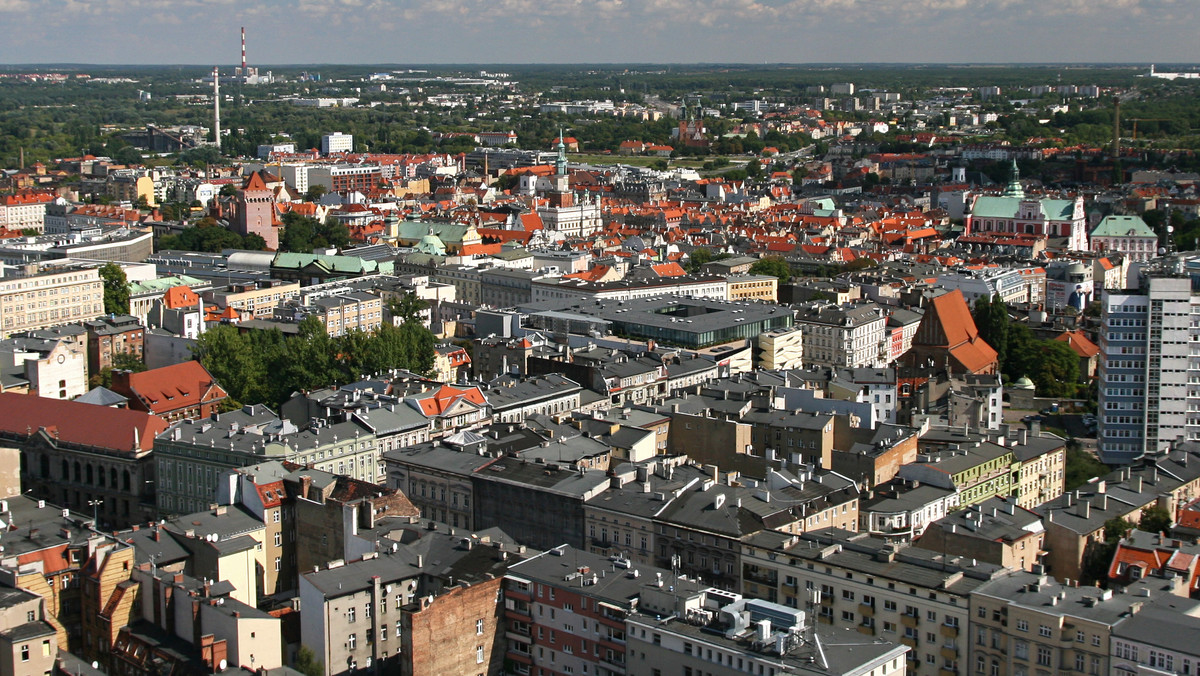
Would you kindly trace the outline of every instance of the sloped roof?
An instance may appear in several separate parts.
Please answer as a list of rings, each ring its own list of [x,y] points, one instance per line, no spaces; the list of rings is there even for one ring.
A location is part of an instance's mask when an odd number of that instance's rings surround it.
[[[128,392],[114,378],[113,391],[137,400],[149,411],[159,413],[173,411],[213,400],[209,393],[215,388],[216,399],[224,398],[225,393],[208,372],[198,361],[187,361],[179,364],[128,374]]]
[[[1084,335],[1082,331],[1076,330],[1072,331],[1067,331],[1057,336],[1054,340],[1067,343],[1079,356],[1087,358],[1097,355],[1100,351],[1099,347]]]
[[[158,416],[140,411],[111,408],[73,401],[66,401],[10,392],[0,394],[0,434],[20,436],[32,434],[45,427],[50,434],[62,442],[131,453],[136,446],[138,451],[148,451],[152,448],[155,437],[167,429],[167,423]]]
[[[956,289],[932,299],[914,338],[914,346],[938,347],[946,349],[966,370],[975,372],[996,361],[998,353],[981,338],[962,292]]]
[[[1156,234],[1145,222],[1142,218],[1132,215],[1111,215],[1104,218],[1091,233],[1091,237],[1138,237],[1157,238]]]
[[[439,388],[410,398],[415,402],[423,414],[427,416],[435,416],[443,414],[459,401],[465,400],[477,406],[487,405],[487,401],[478,387],[457,387],[450,385],[444,385]]]
[[[175,286],[167,290],[163,297],[163,302],[166,307],[172,309],[177,309],[187,307],[195,307],[200,301],[200,297],[187,286]]]

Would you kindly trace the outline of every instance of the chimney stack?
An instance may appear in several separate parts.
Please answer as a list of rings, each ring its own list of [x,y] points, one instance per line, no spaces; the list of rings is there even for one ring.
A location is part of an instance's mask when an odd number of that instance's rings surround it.
[[[243,26],[241,29],[241,67],[243,78],[246,74],[247,68],[245,38],[245,29]]]

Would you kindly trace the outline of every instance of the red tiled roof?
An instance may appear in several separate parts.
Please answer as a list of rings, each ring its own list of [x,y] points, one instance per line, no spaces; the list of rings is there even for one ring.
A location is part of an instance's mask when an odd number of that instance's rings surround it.
[[[486,400],[478,387],[461,388],[450,385],[444,385],[438,389],[413,398],[419,406],[422,413],[427,416],[441,415],[457,402],[464,399],[478,406],[486,405]]]
[[[1065,342],[1081,357],[1089,358],[1100,353],[1099,347],[1084,335],[1082,331],[1076,330],[1074,331],[1066,331],[1055,338],[1056,341]]]
[[[137,446],[138,451],[151,451],[155,437],[167,429],[167,422],[155,415],[140,411],[121,409],[10,392],[0,394],[0,433],[18,436],[32,434],[43,428],[62,442],[110,450],[130,452]]]
[[[187,307],[196,307],[200,301],[200,297],[186,285],[172,287],[163,295],[163,302],[166,307],[170,309],[177,309]]]
[[[222,399],[226,396],[225,392],[202,365],[197,361],[188,361],[179,364],[128,374],[128,389],[119,378],[114,378],[112,389],[132,399],[136,398],[149,411],[161,414]]]

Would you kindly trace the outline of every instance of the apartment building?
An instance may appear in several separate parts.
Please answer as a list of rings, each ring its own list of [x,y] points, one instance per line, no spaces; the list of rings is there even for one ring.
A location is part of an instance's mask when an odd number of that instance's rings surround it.
[[[249,318],[270,318],[275,307],[289,300],[297,298],[300,292],[299,282],[284,282],[276,280],[266,280],[264,281],[239,283],[220,288],[204,291],[200,294],[206,302],[214,304],[222,309],[231,307]]]
[[[889,544],[882,538],[833,528],[795,535],[764,531],[742,545],[743,576],[742,593],[749,598],[760,598],[806,612],[822,625],[858,631],[866,641],[872,637],[909,646],[907,672],[924,676],[947,676],[966,672],[968,612],[971,593],[1000,572],[1000,567],[963,557],[951,557],[914,547]]]
[[[914,544],[930,551],[976,559],[1006,568],[1030,570],[1039,565],[1044,543],[1044,528],[1039,514],[1020,507],[1012,500],[996,497],[951,513],[931,524]]]
[[[1200,439],[1200,363],[1200,352],[1193,347],[1200,339],[1200,296],[1193,295],[1191,281],[1188,277],[1153,274],[1142,279],[1141,287],[1137,291],[1106,292],[1102,298],[1099,380],[1099,455],[1108,464],[1127,464],[1143,454],[1163,451],[1176,441]]]
[[[1069,673],[1103,676],[1122,672],[1112,671],[1113,631],[1131,616],[1136,617],[1142,609],[1172,595],[1173,580],[1141,580],[1121,594],[1093,587],[1064,585],[1038,572],[1012,571],[984,584],[973,591],[970,600],[971,629],[969,662],[971,673],[1007,676]]]
[[[727,280],[727,300],[732,301],[741,301],[756,300],[774,303],[778,301],[778,287],[779,279],[773,276],[765,275],[738,274],[729,276]]]
[[[205,509],[215,498],[219,478],[227,470],[272,460],[309,466],[330,473],[378,484],[382,471],[375,435],[357,416],[350,416],[346,422],[328,423],[322,419],[315,419],[303,430],[290,421],[280,419],[268,409],[256,405],[198,420],[180,420],[154,439],[157,487],[156,496],[158,511],[163,514],[187,513]]]
[[[38,595],[16,588],[0,586],[0,626],[5,627],[0,632],[0,674],[7,676],[47,674],[52,672],[59,647],[57,633],[54,627],[47,622],[44,611],[44,600]]]
[[[104,314],[103,286],[97,266],[87,266],[64,261],[26,265],[13,276],[0,279],[0,339],[18,332],[42,329],[66,323],[91,320]]]
[[[0,197],[0,228],[18,232],[29,229],[35,230],[39,233],[43,231],[47,204],[54,201],[55,197],[47,193],[22,193],[13,195],[7,195]]]
[[[804,335],[803,353],[805,362],[810,365],[850,367],[865,367],[882,366],[887,352],[885,329],[888,319],[881,307],[873,303],[836,305],[824,302],[814,302],[802,307],[797,311],[795,323],[802,328]]]

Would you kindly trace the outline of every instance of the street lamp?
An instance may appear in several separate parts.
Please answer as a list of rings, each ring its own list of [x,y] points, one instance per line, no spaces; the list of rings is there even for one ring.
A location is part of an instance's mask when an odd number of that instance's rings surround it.
[[[87,504],[93,508],[93,522],[92,526],[93,530],[98,530],[98,506],[104,504],[104,500],[102,499],[87,500]]]

